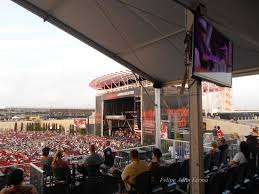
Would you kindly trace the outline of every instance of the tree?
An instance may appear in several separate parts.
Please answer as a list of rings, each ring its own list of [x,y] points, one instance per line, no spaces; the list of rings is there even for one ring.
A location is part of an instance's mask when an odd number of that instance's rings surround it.
[[[21,124],[21,131],[23,131],[23,121]]]
[[[55,123],[52,123],[52,130],[50,131],[54,132],[55,130]]]
[[[41,131],[42,130],[41,126],[39,122],[35,123],[36,127],[35,126],[36,130],[37,131]]]
[[[17,131],[17,122],[15,122],[14,126],[14,130]]]
[[[59,127],[58,132],[61,133],[62,127],[60,123]]]

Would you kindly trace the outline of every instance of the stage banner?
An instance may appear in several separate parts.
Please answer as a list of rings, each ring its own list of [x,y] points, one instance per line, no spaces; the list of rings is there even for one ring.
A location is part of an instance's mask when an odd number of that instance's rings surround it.
[[[74,120],[74,124],[76,128],[81,129],[85,129],[86,127],[86,119],[81,118],[77,118],[75,119]]]
[[[102,115],[102,96],[96,96],[96,105],[95,120],[95,135],[100,136],[101,136],[101,131]]]
[[[112,100],[120,98],[133,97],[140,96],[140,88],[131,88],[131,89],[115,92],[104,94],[103,97],[104,100]]]
[[[188,129],[189,127],[188,118],[189,120],[188,97],[187,93],[180,95],[178,90],[173,86],[162,87],[161,96],[161,137],[163,138],[167,137],[165,136],[167,130],[168,138],[172,138],[174,136],[172,132],[183,129]],[[177,129],[173,129],[176,128],[177,126]]]
[[[155,99],[155,91],[153,87],[148,87],[144,89],[146,89],[146,92],[143,88],[142,97],[142,121],[143,139],[143,144],[146,145],[155,144],[155,103],[154,105]]]

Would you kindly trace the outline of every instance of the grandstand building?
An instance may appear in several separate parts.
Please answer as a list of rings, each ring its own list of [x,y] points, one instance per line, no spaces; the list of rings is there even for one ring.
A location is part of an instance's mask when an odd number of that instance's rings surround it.
[[[215,84],[207,82],[203,82],[202,85],[202,105],[203,111],[205,115],[212,115],[219,112],[226,112],[233,111],[232,102],[232,89],[230,88],[225,87],[221,87]]]
[[[0,120],[10,120],[13,118],[22,118],[26,120],[30,119],[32,117],[38,117],[42,119],[61,119],[82,118],[86,118],[91,115],[94,111],[94,109],[87,109],[59,108],[25,108],[11,107],[7,107],[9,108],[4,108],[0,109]]]
[[[97,92],[96,99],[96,103],[95,134],[101,136],[112,135],[116,130],[123,129],[127,129],[134,133],[137,133],[141,136],[142,144],[152,144],[155,140],[155,113],[154,111],[155,91],[152,83],[135,74],[130,71],[122,71],[102,76],[94,80],[90,83],[90,87],[94,88]],[[174,128],[184,130],[188,128],[188,97],[186,94],[179,96],[179,88],[176,86],[167,86],[162,89],[161,94],[161,137],[164,138],[172,137]]]

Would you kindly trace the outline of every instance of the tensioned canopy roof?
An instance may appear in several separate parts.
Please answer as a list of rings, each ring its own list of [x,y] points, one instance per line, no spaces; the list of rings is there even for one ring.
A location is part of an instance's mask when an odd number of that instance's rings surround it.
[[[53,24],[103,53],[117,61],[150,81],[163,83],[176,80],[182,80],[185,68],[184,63],[185,14],[185,8],[196,10],[197,0],[12,0],[15,2]],[[214,25],[227,36],[234,41],[234,75],[240,75],[254,74],[259,72],[259,15],[258,13],[259,1],[229,0],[220,0],[214,1],[204,0],[203,2],[207,9],[207,18],[211,20]]]

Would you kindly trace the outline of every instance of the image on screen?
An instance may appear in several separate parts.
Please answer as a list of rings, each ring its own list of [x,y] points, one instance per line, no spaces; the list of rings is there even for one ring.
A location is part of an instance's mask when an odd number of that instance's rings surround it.
[[[221,33],[214,28],[203,16],[195,15],[194,31],[193,58],[193,76],[203,79],[226,86],[231,86],[232,80],[232,67],[233,45],[232,41],[227,38]]]

